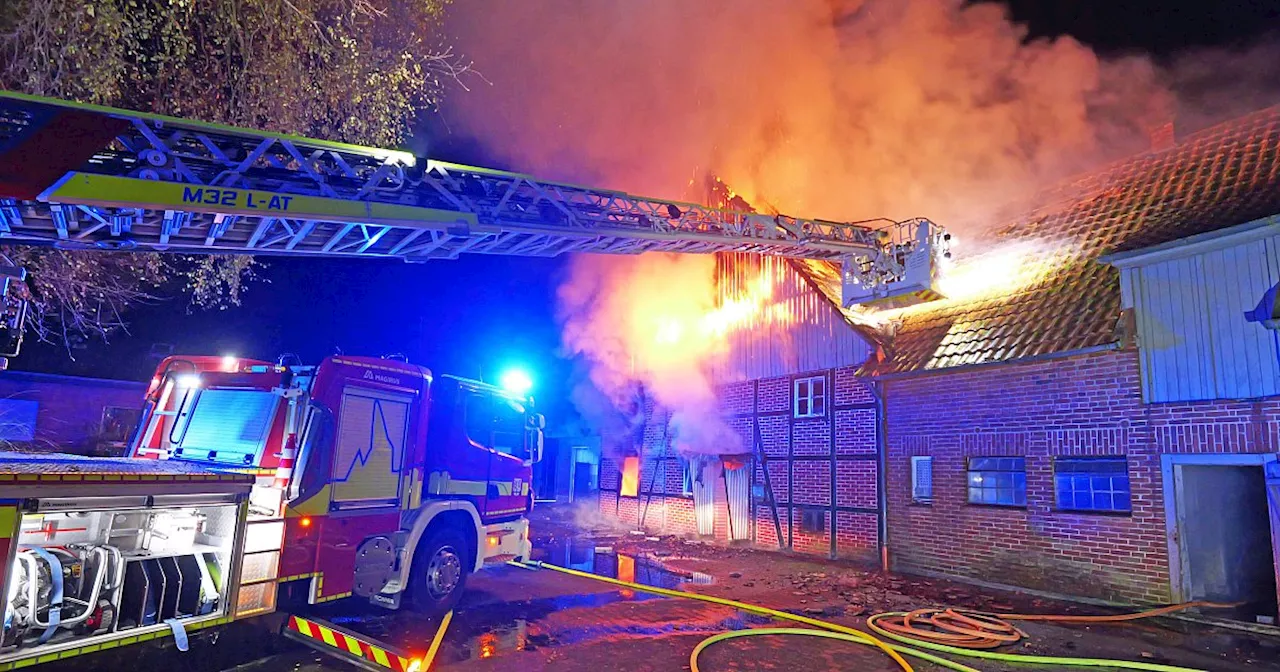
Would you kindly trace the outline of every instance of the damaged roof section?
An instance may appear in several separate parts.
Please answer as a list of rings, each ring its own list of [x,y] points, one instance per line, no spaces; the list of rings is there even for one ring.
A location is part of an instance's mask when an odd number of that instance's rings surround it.
[[[944,300],[907,309],[892,316],[892,325],[875,336],[886,354],[865,364],[865,373],[885,375],[1003,362],[1115,344],[1121,305],[1118,271],[1097,261],[1104,254],[1137,249],[1233,226],[1280,213],[1280,107],[1271,108],[1198,132],[1166,150],[1144,153],[1058,186],[1034,199],[1037,206],[996,230],[996,246],[1023,241],[1049,247],[1054,252],[1030,255],[1024,271],[1034,277],[1013,291],[969,300]],[[791,262],[836,307],[841,306],[839,269],[830,262],[798,260]],[[866,336],[871,319],[858,311],[844,309],[845,320]]]

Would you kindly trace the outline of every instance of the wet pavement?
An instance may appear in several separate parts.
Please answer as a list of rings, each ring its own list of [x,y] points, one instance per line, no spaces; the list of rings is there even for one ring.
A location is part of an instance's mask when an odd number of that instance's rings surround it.
[[[721,605],[658,596],[555,572],[502,566],[472,576],[432,670],[543,670],[595,672],[689,670],[689,652],[711,634],[746,628],[789,626]],[[864,566],[741,548],[727,548],[672,538],[648,538],[605,527],[604,522],[586,512],[540,507],[534,512],[535,559],[642,584],[726,597],[865,629],[866,614],[934,605],[950,605],[984,610],[1050,613],[1097,613],[1089,608],[952,582],[886,574]],[[1116,658],[1213,670],[1280,670],[1280,640],[1167,619],[1116,625],[1025,624],[1030,639],[1011,648],[1010,653]],[[127,668],[104,657],[80,657],[47,671],[106,669],[181,669],[196,672],[347,672],[356,668],[277,637],[248,622],[196,637],[187,655],[162,647],[131,647]],[[750,637],[710,647],[700,659],[701,670],[897,670],[893,663],[870,647],[816,638]],[[405,611],[391,612],[351,599],[309,610],[309,614],[417,654],[427,650],[439,622]],[[1032,669],[973,659],[961,661],[985,671]],[[915,669],[926,672],[943,668],[920,662]]]

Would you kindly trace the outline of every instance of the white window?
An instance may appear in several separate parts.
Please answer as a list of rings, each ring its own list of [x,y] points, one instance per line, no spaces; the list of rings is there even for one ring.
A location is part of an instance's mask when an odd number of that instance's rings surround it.
[[[694,463],[690,460],[686,458],[681,458],[680,462],[682,466],[683,477],[682,494],[685,496],[692,496],[694,487],[695,476],[694,469]]]
[[[912,502],[931,505],[933,492],[932,483],[932,458],[928,456],[911,456],[911,463]]]
[[[824,417],[826,413],[826,404],[827,398],[826,379],[823,375],[797,379],[794,385],[794,417],[799,418]]]

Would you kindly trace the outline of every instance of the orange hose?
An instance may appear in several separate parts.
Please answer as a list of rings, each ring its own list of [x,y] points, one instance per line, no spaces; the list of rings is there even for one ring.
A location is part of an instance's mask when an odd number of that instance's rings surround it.
[[[996,614],[999,618],[1007,620],[1104,623],[1105,622],[1120,622],[1153,617],[1197,607],[1218,608],[1230,608],[1239,606],[1244,603],[1222,603],[1207,601],[1191,601],[1138,612],[1108,615],[1054,615],[1032,614]]]
[[[1065,615],[1001,613],[996,614],[950,608],[942,609],[919,609],[900,615],[880,617],[877,624],[888,632],[922,641],[969,649],[991,649],[1018,642],[1028,635],[1008,621],[1031,621],[1101,623],[1130,621],[1158,616],[1195,607],[1225,608],[1239,605],[1200,601],[1193,601],[1136,612],[1110,615]]]

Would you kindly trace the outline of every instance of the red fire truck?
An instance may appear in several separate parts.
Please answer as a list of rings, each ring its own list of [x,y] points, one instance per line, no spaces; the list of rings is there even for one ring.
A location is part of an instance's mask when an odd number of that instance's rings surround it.
[[[334,356],[315,366],[213,357],[170,357],[161,362],[148,392],[144,413],[130,447],[132,457],[179,460],[250,473],[257,478],[249,498],[248,533],[283,542],[279,548],[245,555],[245,566],[262,566],[265,574],[246,584],[242,575],[238,609],[270,609],[275,598],[267,579],[309,580],[308,601],[315,604],[356,594],[384,607],[398,608],[406,592],[417,608],[442,612],[455,603],[469,573],[491,563],[529,557],[527,514],[532,506],[531,465],[541,458],[543,418],[532,411],[532,400],[478,381],[434,375],[426,368],[391,359]]]
[[[130,459],[106,460],[0,455],[0,485],[1,522],[9,521],[8,549],[12,558],[0,670],[24,661],[100,649],[119,638],[174,633],[274,611],[281,591],[290,590],[312,604],[356,596],[395,610],[406,597],[415,609],[439,613],[452,607],[465,587],[467,575],[490,564],[529,557],[530,466],[541,458],[543,418],[532,410],[532,400],[482,382],[432,374],[428,369],[393,359],[333,356],[316,366],[223,357],[165,358],[150,383],[141,419],[130,441]]]

